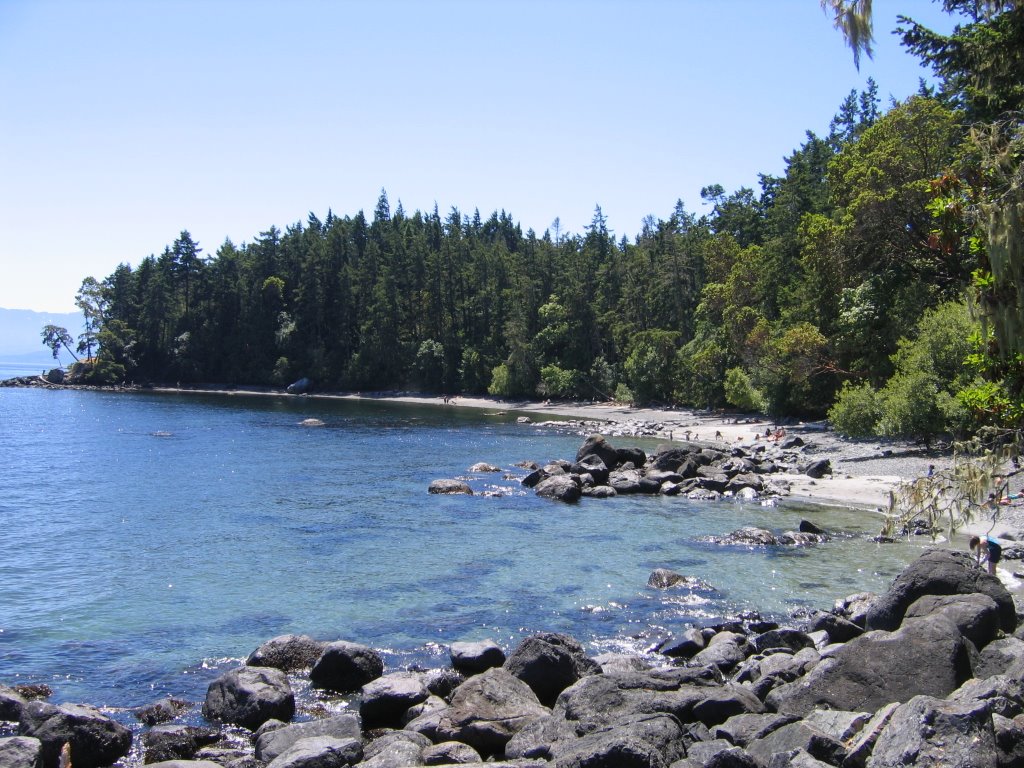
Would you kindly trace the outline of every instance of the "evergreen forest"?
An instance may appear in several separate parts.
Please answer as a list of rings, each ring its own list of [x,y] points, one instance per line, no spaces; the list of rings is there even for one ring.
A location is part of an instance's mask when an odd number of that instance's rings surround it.
[[[227,240],[211,253],[185,231],[162,251],[101,279],[86,278],[76,299],[87,320],[78,342],[87,380],[282,385],[307,376],[319,391],[412,389],[441,393],[489,393],[500,397],[600,399],[765,411],[776,416],[826,417],[846,434],[918,436],[969,432],[986,425],[1021,426],[1024,360],[1024,3],[944,0],[964,21],[947,37],[902,18],[898,32],[906,48],[931,68],[936,82],[903,101],[883,104],[873,81],[837,105],[826,136],[808,132],[786,158],[782,175],[760,175],[758,189],[705,186],[700,201],[677,201],[668,219],[646,218],[638,235],[616,237],[599,206],[582,234],[567,233],[555,221],[546,232],[524,231],[509,212],[407,211],[382,191],[372,214],[326,212],[279,229],[274,225],[239,246]],[[55,350],[75,343],[64,329],[48,327],[43,342]]]

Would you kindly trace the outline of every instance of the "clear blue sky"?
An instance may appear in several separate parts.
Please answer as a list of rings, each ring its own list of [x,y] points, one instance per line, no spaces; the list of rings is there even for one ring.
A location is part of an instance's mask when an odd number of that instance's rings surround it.
[[[808,130],[823,133],[843,98],[873,75],[884,100],[907,97],[927,73],[890,35],[898,12],[947,31],[952,21],[929,0],[875,0],[876,55],[856,70],[849,51],[816,0],[475,0],[255,1],[228,0],[0,0],[0,307],[67,312],[83,276],[106,277],[117,265],[159,253],[186,228],[210,257],[226,239],[248,243],[273,224],[280,228],[331,209],[339,216],[372,211],[382,188],[407,210],[508,211],[524,228],[542,233],[559,216],[563,231],[581,233],[600,204],[615,235],[635,236],[645,215],[666,218],[679,198],[690,211],[703,212],[699,189],[708,184],[757,187],[757,173],[779,173]]]

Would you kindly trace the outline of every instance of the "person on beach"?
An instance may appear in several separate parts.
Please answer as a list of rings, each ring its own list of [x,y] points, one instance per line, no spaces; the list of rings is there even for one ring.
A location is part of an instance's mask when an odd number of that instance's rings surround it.
[[[996,565],[1001,558],[1001,545],[994,539],[990,536],[985,535],[984,539],[974,535],[969,541],[969,548],[975,553],[979,566],[983,561],[987,562],[988,573],[992,575],[996,575]]]

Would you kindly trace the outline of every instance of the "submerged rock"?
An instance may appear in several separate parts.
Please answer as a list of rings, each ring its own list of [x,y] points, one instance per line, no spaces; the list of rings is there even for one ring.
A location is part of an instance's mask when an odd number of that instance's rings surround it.
[[[451,479],[439,479],[431,482],[428,488],[428,492],[432,494],[460,494],[473,495],[473,491],[468,484],[462,481]]]

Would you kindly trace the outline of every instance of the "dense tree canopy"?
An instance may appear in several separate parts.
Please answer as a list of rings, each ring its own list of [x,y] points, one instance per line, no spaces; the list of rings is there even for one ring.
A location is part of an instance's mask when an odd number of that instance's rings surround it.
[[[226,241],[210,256],[185,231],[158,256],[147,256],[134,268],[124,264],[101,282],[87,278],[79,298],[89,322],[80,343],[133,380],[282,384],[306,375],[321,389],[381,389],[408,387],[441,392],[490,392],[499,396],[619,398],[710,406],[759,407],[777,414],[825,414],[839,395],[852,430],[926,433],[1019,416],[1020,409],[992,410],[992,402],[1020,402],[1021,367],[999,335],[1006,325],[980,330],[963,310],[965,295],[995,318],[1020,309],[1004,292],[1021,255],[1020,119],[992,135],[996,150],[986,155],[977,150],[978,118],[993,119],[993,110],[1020,109],[1020,45],[1022,10],[1007,3],[943,39],[908,20],[901,22],[906,45],[935,68],[941,85],[881,110],[873,81],[841,102],[824,138],[808,132],[778,176],[761,175],[760,189],[727,190],[712,182],[701,191],[709,213],[697,217],[679,200],[666,219],[647,218],[637,236],[616,238],[599,206],[584,233],[522,231],[510,213],[407,212],[382,192],[372,213],[314,215],[280,230],[273,226],[240,246]],[[861,5],[829,1],[830,6],[865,14]],[[994,55],[999,66],[975,71]],[[954,328],[959,344],[939,331]],[[64,341],[51,332],[48,345]]]

